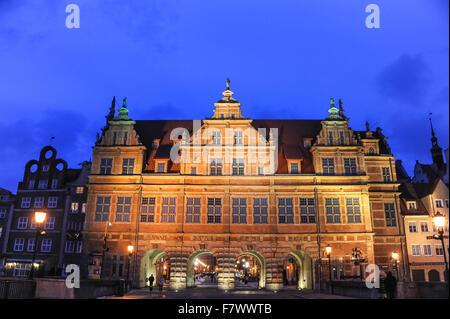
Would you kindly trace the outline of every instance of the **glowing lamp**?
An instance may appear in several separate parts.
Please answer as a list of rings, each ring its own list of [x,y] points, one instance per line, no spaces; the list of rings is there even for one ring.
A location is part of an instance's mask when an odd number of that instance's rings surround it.
[[[45,212],[41,212],[37,211],[36,213],[35,211],[35,221],[37,224],[41,224],[45,221],[46,215],[46,213]]]
[[[326,254],[329,255],[331,254],[332,249],[329,245],[327,248],[326,246]]]
[[[445,226],[445,217],[438,212],[437,213],[433,218],[433,221],[436,227],[440,228]]]
[[[399,258],[399,254],[395,252],[393,252],[392,255],[392,260],[393,258],[396,262]]]
[[[132,254],[134,250],[134,246],[131,244],[127,246],[128,250],[128,251],[130,255]]]

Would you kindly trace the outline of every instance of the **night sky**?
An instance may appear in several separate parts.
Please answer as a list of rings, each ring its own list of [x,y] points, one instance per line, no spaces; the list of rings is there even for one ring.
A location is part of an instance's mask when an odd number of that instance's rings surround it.
[[[299,119],[324,119],[328,114],[329,98],[341,99],[352,130],[365,130],[366,120],[374,131],[377,126],[382,128],[396,158],[401,159],[411,176],[416,159],[424,163],[431,163],[429,113],[433,113],[433,124],[441,147],[448,148],[449,108],[449,0],[443,0],[181,0],[115,1],[75,0],[67,1],[0,0],[0,134],[2,138],[0,150],[0,186],[15,192],[28,160],[38,158],[40,149],[55,138],[52,144],[71,167],[76,168],[81,161],[90,160],[96,134],[105,123],[105,118],[113,96],[117,97],[119,103],[125,95],[132,119],[202,119],[212,115],[215,102],[221,98],[226,78],[230,77],[234,97],[242,103],[243,115],[250,118]],[[369,29],[365,27],[366,7],[370,2],[380,6],[380,29]],[[80,29],[66,29],[66,4],[77,3],[80,8]]]

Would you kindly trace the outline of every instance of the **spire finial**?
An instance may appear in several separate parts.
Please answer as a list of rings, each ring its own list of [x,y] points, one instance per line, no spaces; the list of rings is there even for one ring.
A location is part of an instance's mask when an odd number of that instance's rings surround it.
[[[123,100],[123,107],[126,107],[126,102],[127,98],[126,96]]]
[[[334,100],[331,96],[330,101],[330,106],[334,107],[335,105]]]
[[[344,118],[344,110],[342,105],[342,101],[343,100],[339,99],[339,115]]]
[[[369,122],[367,120],[365,124],[366,128],[366,131],[369,132],[370,130]]]
[[[431,129],[432,137],[435,138],[435,134],[432,124],[432,119],[431,117],[432,113],[429,113],[429,118]]]
[[[112,102],[111,101],[111,106],[109,110],[109,114],[107,115],[107,119],[110,120],[114,118],[115,112],[115,97],[114,95]]]
[[[230,90],[230,80],[228,77],[226,82],[227,86],[227,90]]]

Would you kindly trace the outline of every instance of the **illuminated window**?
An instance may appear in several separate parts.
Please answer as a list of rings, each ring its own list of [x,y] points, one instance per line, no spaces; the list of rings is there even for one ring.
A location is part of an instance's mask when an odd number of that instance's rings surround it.
[[[208,198],[207,219],[207,223],[221,223],[221,198]]]
[[[339,198],[325,198],[326,218],[327,223],[341,223],[340,209]]]
[[[357,173],[356,160],[355,158],[344,158],[344,166],[345,174],[348,175],[354,175]]]
[[[131,197],[118,197],[117,199],[116,214],[115,221],[118,222],[129,222],[130,220],[131,199]]]
[[[268,205],[267,198],[254,198],[253,201],[253,220],[254,224],[267,224],[268,222]]]
[[[82,186],[77,186],[76,189],[76,194],[83,194],[84,190],[84,187]]]
[[[327,175],[331,175],[334,174],[335,171],[334,160],[333,158],[322,158],[322,164],[323,174]]]
[[[126,175],[130,175],[134,173],[134,158],[125,158],[123,159],[122,170],[122,174]]]
[[[186,222],[189,223],[200,223],[201,205],[201,198],[187,198],[186,207]]]
[[[293,198],[278,198],[278,222],[281,224],[293,224],[294,222]]]
[[[246,213],[247,209],[247,199],[245,198],[232,198],[232,223],[247,223],[247,217]]]
[[[416,202],[407,202],[408,208],[410,210],[415,210],[416,208]]]
[[[71,213],[74,214],[78,213],[79,205],[79,203],[77,202],[72,202],[71,205]]]
[[[155,210],[155,201],[156,201],[155,197],[143,197],[142,200],[141,213],[141,217],[140,221],[143,222],[154,222]]]
[[[210,168],[210,175],[222,175],[222,159],[218,158],[216,159],[211,159]]]
[[[349,223],[361,223],[361,213],[359,201],[359,198],[346,198],[347,221]]]
[[[291,162],[290,165],[290,173],[293,174],[299,174],[299,163],[297,162]]]
[[[244,175],[244,159],[242,158],[233,158],[232,167],[232,174],[241,176]]]

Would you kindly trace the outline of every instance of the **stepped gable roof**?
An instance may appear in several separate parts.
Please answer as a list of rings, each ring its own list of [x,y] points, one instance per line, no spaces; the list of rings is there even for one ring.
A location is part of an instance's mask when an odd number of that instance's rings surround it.
[[[270,128],[274,128],[278,129],[279,152],[278,173],[288,173],[287,164],[287,159],[302,159],[302,173],[314,173],[312,159],[312,155],[309,149],[304,148],[303,138],[310,138],[314,141],[321,129],[321,120],[293,120],[271,119],[266,119],[262,120],[253,120],[251,124],[257,130],[261,128],[266,128],[266,139],[270,134]],[[173,142],[170,138],[170,134],[172,130],[179,127],[188,129],[190,136],[193,131],[193,120],[136,120],[134,127],[141,141],[148,151],[147,167],[143,171],[153,171],[155,167],[154,159],[170,159],[170,152]],[[179,164],[174,164],[169,161],[169,172],[175,172],[179,171]],[[152,149],[152,142],[157,139],[160,140],[158,149]]]

